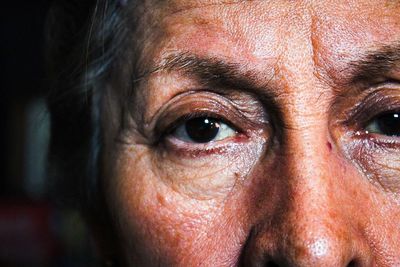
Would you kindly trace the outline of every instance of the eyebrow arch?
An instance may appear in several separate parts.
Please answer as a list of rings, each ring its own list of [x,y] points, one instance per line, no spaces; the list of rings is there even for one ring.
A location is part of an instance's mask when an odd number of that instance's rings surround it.
[[[360,59],[356,60],[350,62],[349,67],[350,65],[351,75],[350,84],[372,84],[381,78],[389,74],[393,70],[400,68],[400,43],[395,43],[397,44],[384,46],[374,51],[368,52],[365,56]]]
[[[264,90],[269,87],[268,83],[272,80],[273,74],[271,70],[271,78],[267,80],[266,84],[261,84],[259,76],[260,75],[253,71],[243,71],[245,65],[243,64],[229,62],[221,58],[209,57],[202,57],[186,52],[173,54],[166,57],[151,73],[154,73],[162,71],[176,71],[181,72],[197,80],[200,84],[211,88],[215,90],[221,89],[223,91],[230,89],[252,92],[264,98],[271,99],[273,95],[272,90]]]

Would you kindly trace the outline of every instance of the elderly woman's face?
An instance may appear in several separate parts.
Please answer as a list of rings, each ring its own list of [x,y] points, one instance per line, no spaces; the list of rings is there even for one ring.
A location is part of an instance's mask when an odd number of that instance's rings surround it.
[[[106,171],[105,185],[108,203],[114,215],[124,254],[129,264],[135,266],[400,266],[400,2],[379,0],[351,1],[177,1],[151,5],[142,20],[141,55],[139,65],[150,72],[139,81],[131,104],[135,111],[130,120],[131,125],[123,134],[124,142],[108,142],[105,149],[104,163]]]

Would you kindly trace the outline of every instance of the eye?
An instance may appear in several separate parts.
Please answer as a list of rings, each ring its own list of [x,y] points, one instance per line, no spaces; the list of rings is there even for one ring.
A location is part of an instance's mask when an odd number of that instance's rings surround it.
[[[398,112],[392,112],[383,114],[376,117],[371,120],[365,129],[367,133],[374,133],[382,135],[390,136],[395,137],[400,137],[400,111]]]
[[[237,132],[231,127],[226,124],[222,120],[210,117],[198,117],[187,120],[181,124],[173,131],[172,135],[176,138],[183,141],[193,143],[205,143],[222,140],[236,135]]]

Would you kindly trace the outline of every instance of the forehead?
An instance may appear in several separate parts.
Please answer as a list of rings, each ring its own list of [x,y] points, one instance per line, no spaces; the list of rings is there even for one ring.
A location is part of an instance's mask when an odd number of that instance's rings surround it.
[[[380,0],[382,1],[374,0],[369,1],[367,0],[358,0],[360,1],[352,0],[341,1],[329,0],[324,1],[322,0],[146,0],[152,2],[149,4],[155,4],[161,7],[168,8],[173,11],[181,10],[199,7],[223,5],[242,4],[259,4],[257,3],[266,4],[272,6],[285,6],[294,4],[298,6],[322,7],[326,7],[326,4],[331,4],[334,6],[338,4],[345,4],[348,6],[361,5],[365,6],[372,3],[379,4],[379,8],[399,5],[399,0]]]
[[[342,60],[347,57],[356,56],[358,48],[371,49],[392,43],[395,38],[399,38],[400,28],[400,1],[367,0],[363,1],[269,1],[265,0],[255,1],[231,0],[176,0],[162,1],[154,0],[154,5],[147,14],[152,23],[153,27],[149,27],[146,21],[147,35],[144,43],[147,47],[147,55],[158,56],[176,50],[189,50],[201,54],[205,53],[212,56],[216,53],[225,57],[235,56],[239,53],[246,61],[281,57],[292,46],[307,42],[311,49],[316,49],[315,53],[325,60]]]
[[[362,0],[333,1],[329,0],[319,1],[269,0],[248,1],[183,0],[149,0],[144,6],[146,11],[143,16],[139,28],[143,29],[142,36],[135,37],[135,44],[139,39],[140,54],[135,60],[137,75],[142,76],[158,68],[172,54],[189,53],[199,57],[216,58],[241,66],[243,72],[249,71],[257,73],[260,84],[274,82],[270,77],[272,73],[277,83],[284,83],[285,88],[296,90],[298,84],[310,83],[309,79],[319,79],[337,84],[346,78],[346,71],[350,63],[361,58],[370,51],[376,51],[383,47],[400,43],[400,1]],[[174,94],[173,90],[157,90],[153,97],[159,98],[161,92],[167,97]],[[147,90],[137,90],[138,94],[152,94]]]

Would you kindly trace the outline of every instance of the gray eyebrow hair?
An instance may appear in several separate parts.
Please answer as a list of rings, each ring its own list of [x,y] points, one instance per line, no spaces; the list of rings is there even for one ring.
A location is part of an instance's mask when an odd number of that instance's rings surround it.
[[[386,75],[391,71],[396,69],[400,69],[400,43],[397,43],[393,45],[387,45],[380,48],[374,51],[368,52],[365,56],[360,59],[351,61],[349,67],[351,73],[350,84],[357,84],[361,83],[366,84],[371,84],[375,83],[379,79]]]
[[[265,90],[259,90],[263,87],[266,88],[274,76],[273,72],[265,84],[260,85],[260,80],[255,72],[250,71],[242,72],[239,63],[233,63],[214,57],[200,57],[194,54],[187,52],[168,55],[161,63],[151,71],[136,80],[140,80],[149,74],[162,71],[181,71],[190,76],[197,78],[201,84],[218,87],[224,87],[239,88],[242,90],[255,89],[257,92],[265,94]],[[392,70],[400,69],[400,42],[389,45],[386,45],[375,50],[370,51],[360,58],[349,62],[348,65],[342,72],[348,72],[344,82],[340,82],[341,85],[347,85],[363,84],[368,85],[376,83],[376,81],[386,75]],[[275,93],[271,91],[267,93],[272,97]]]
[[[180,54],[170,55],[165,59],[159,69],[159,70],[172,71],[170,70],[180,71],[190,76],[194,76],[205,84],[221,85],[239,87],[255,87],[255,75],[249,72],[245,73],[241,72],[239,64],[228,62],[219,58],[209,57],[200,57],[196,55],[188,53],[178,53]]]
[[[249,70],[244,71],[243,69],[246,69],[245,64],[229,62],[223,59],[214,57],[201,57],[191,53],[183,52],[181,53],[173,54],[166,57],[158,66],[153,69],[152,73],[163,71],[176,71],[181,72],[198,81],[201,85],[209,87],[216,90],[221,89],[234,89],[256,93],[264,98],[270,99],[275,93],[271,90],[264,90],[269,87],[269,83],[272,79],[274,74],[272,73],[273,69],[271,67],[271,76],[267,81],[262,84],[258,74],[256,72]]]

